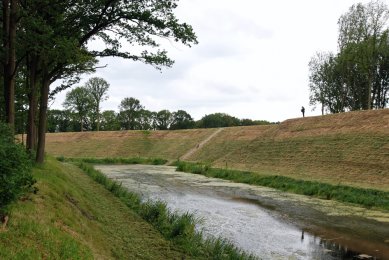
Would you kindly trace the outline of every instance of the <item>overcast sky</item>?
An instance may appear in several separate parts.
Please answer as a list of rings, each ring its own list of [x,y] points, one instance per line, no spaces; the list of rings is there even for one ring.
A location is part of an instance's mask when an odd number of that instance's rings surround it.
[[[300,117],[300,106],[305,106],[307,115],[318,115],[320,108],[313,112],[309,104],[308,73],[308,61],[318,51],[337,51],[337,22],[340,15],[346,12],[351,5],[360,2],[366,3],[369,1],[339,0],[239,0],[180,0],[176,13],[179,19],[192,25],[198,37],[199,44],[189,48],[163,39],[162,43],[175,63],[173,67],[159,71],[150,66],[117,58],[108,58],[100,60],[102,65],[109,64],[106,68],[98,70],[95,74],[85,75],[79,86],[91,77],[101,77],[110,82],[109,99],[102,104],[103,110],[117,110],[121,100],[126,97],[136,97],[148,110],[157,111],[168,108],[170,111],[185,110],[197,120],[206,114],[221,112],[240,118],[248,118],[258,120],[281,121],[289,118]],[[66,91],[57,96],[51,108],[62,108]]]

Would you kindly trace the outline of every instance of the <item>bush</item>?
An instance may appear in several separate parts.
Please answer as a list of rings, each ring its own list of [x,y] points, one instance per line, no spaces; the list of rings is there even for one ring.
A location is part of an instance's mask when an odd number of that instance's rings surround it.
[[[24,193],[27,189],[31,188],[35,181],[32,176],[31,172],[32,168],[32,164],[23,146],[19,144],[14,143],[14,138],[8,126],[4,124],[0,123],[0,215],[5,214],[7,206],[13,201],[14,201]]]

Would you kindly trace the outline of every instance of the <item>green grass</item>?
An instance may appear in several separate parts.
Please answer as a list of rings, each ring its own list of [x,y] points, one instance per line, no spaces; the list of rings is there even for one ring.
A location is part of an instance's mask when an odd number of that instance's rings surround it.
[[[110,192],[91,179],[76,166],[69,164],[61,164],[50,157],[44,165],[34,168],[34,176],[37,181],[38,194],[30,194],[10,206],[9,221],[5,230],[0,229],[0,259],[117,259],[177,259],[190,258],[165,238],[151,225],[145,221]]]
[[[168,162],[167,161],[167,160],[159,158],[143,158],[139,157],[129,158],[80,158],[66,158],[62,156],[60,156],[56,159],[62,162],[83,162],[93,164],[135,164],[156,165],[163,165]]]
[[[342,185],[335,185],[313,181],[309,181],[299,180],[283,176],[272,176],[260,175],[252,172],[232,170],[216,168],[212,168],[208,165],[199,163],[176,162],[177,170],[180,171],[203,175],[209,177],[219,178],[229,180],[240,183],[269,187],[288,192],[316,197],[324,199],[328,199],[357,204],[369,208],[377,208],[387,210],[389,210],[389,192],[371,189],[356,188],[354,187]]]
[[[187,213],[182,215],[175,212],[171,212],[167,207],[165,203],[160,201],[142,201],[139,195],[131,192],[126,188],[122,187],[120,183],[110,179],[99,171],[94,169],[90,164],[83,162],[78,162],[77,165],[79,167],[94,180],[102,185],[131,209],[138,213],[144,219],[155,227],[164,237],[172,242],[176,246],[187,254],[195,258],[214,259],[255,259],[255,257],[245,253],[226,240],[219,238],[205,238],[202,233],[196,230],[196,226],[197,220],[194,215]]]

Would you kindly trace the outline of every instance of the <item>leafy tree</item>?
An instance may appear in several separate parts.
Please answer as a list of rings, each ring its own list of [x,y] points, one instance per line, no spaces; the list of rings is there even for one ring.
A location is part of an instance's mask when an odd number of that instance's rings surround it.
[[[171,112],[168,110],[162,110],[155,114],[155,123],[156,129],[161,130],[168,130],[173,120]]]
[[[124,98],[119,106],[120,113],[119,114],[119,119],[122,127],[123,127],[127,130],[134,130],[139,129],[139,123],[140,113],[145,108],[141,105],[139,100],[131,97],[132,98]]]
[[[71,110],[48,110],[47,122],[48,126],[48,132],[71,132],[80,131],[78,116],[70,111]]]
[[[240,125],[243,126],[260,125],[266,125],[273,124],[268,121],[264,120],[257,120],[245,119],[241,119]]]
[[[310,103],[313,105],[320,103],[322,108],[322,114],[326,110],[332,113],[342,112],[349,110],[356,110],[376,108],[385,108],[388,103],[388,82],[387,78],[389,65],[388,60],[389,46],[388,42],[389,27],[388,29],[389,10],[387,5],[380,1],[373,1],[365,5],[361,3],[351,6],[348,12],[341,16],[339,20],[339,52],[335,54],[318,53],[311,60],[309,64],[310,72]]]
[[[343,80],[340,73],[339,58],[334,56],[332,53],[317,53],[311,60],[309,64],[310,74],[309,78],[310,96],[310,104],[312,105],[321,104],[321,111],[323,115],[326,110],[332,113],[343,112],[348,104],[347,101],[347,89],[343,88],[348,85],[342,84]]]
[[[361,3],[351,6],[348,12],[341,16],[339,20],[339,39],[338,41],[341,54],[346,49],[346,53],[352,53],[351,59],[355,60],[353,65],[358,67],[359,72],[358,76],[361,78],[364,77],[363,81],[367,83],[364,87],[358,86],[360,88],[365,88],[356,90],[363,93],[364,93],[365,100],[361,106],[362,109],[372,109],[373,99],[372,94],[376,77],[378,53],[378,44],[384,32],[388,30],[387,25],[389,17],[389,11],[388,7],[384,2],[378,1],[372,1],[365,5],[361,4]]]
[[[15,113],[13,109],[14,88],[12,87],[15,73],[18,64],[24,64],[27,68],[27,85],[29,90],[28,145],[29,149],[33,149],[35,137],[34,133],[36,114],[39,110],[38,123],[38,144],[36,162],[43,162],[45,140],[47,107],[49,96],[65,89],[79,80],[79,74],[93,71],[98,57],[114,56],[150,64],[158,68],[162,66],[170,66],[174,63],[167,55],[166,51],[159,49],[158,38],[169,38],[189,46],[197,43],[196,37],[190,25],[180,22],[173,13],[177,5],[177,0],[145,0],[137,1],[115,0],[78,1],[58,0],[48,1],[34,0],[28,1],[4,0],[0,14],[3,22],[1,29],[3,47],[0,51],[1,61],[4,68],[3,72],[5,99],[4,103],[6,119],[13,126],[12,117]],[[100,39],[106,45],[100,50],[91,50],[89,43],[95,39]],[[53,82],[60,79],[65,83],[50,92],[50,87]],[[123,41],[127,41],[134,48],[130,50],[121,48]]]
[[[224,127],[239,126],[241,121],[237,118],[224,113],[213,113],[215,114],[206,115],[200,120],[197,123],[197,127],[200,128],[213,128]]]
[[[109,88],[109,85],[107,81],[102,78],[96,77],[90,79],[86,82],[85,87],[89,92],[91,96],[92,103],[93,117],[96,118],[96,130],[99,131],[100,127],[100,103],[108,99],[107,92]]]
[[[138,118],[139,126],[139,130],[150,130],[154,129],[154,123],[155,115],[156,113],[148,110],[142,109],[139,114],[139,120]]]
[[[112,110],[103,111],[103,112],[101,116],[101,130],[106,131],[115,131],[120,130],[120,122],[118,119],[118,115]]]
[[[172,116],[172,122],[170,126],[171,131],[172,130],[181,129],[189,129],[194,128],[195,124],[194,120],[193,119],[190,114],[183,110],[178,110],[178,111],[173,113]]]
[[[87,115],[92,106],[91,104],[92,99],[88,90],[84,87],[78,87],[66,93],[66,98],[64,103],[63,104],[66,109],[69,109],[77,114],[80,125],[80,131],[82,132],[84,129],[84,124]]]

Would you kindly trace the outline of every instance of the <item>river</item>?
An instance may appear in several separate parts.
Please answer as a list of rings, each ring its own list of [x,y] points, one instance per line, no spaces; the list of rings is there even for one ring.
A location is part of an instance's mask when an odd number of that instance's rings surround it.
[[[389,259],[389,212],[375,211],[327,200],[311,198],[305,196],[286,193],[269,188],[241,184],[203,176],[175,171],[175,167],[163,166],[131,165],[96,165],[95,168],[101,171],[109,177],[120,182],[131,191],[141,194],[143,199],[164,200],[173,211],[194,213],[201,221],[198,226],[208,236],[224,237],[247,252],[252,253],[263,259],[323,259],[327,260],[338,259]]]

